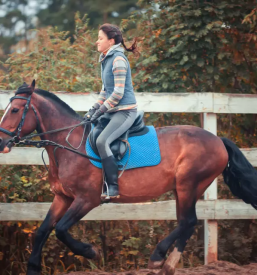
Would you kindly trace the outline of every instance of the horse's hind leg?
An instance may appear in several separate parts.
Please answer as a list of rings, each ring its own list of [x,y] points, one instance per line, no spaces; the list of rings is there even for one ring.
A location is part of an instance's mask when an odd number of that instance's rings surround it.
[[[76,198],[73,202],[68,210],[62,218],[57,224],[55,228],[57,238],[70,248],[70,250],[76,255],[80,255],[86,258],[91,259],[95,259],[99,257],[97,250],[90,244],[83,243],[79,241],[72,238],[68,232],[69,228],[73,226],[76,223],[89,212],[94,208],[100,204],[100,200],[95,199],[89,198]]]
[[[43,246],[52,230],[53,230],[54,226],[60,219],[62,217],[69,207],[72,201],[70,198],[64,197],[57,195],[54,198],[53,202],[46,217],[41,225],[37,231],[34,244],[33,249],[28,262],[27,275],[39,275],[41,274],[40,269],[41,271],[41,254]]]
[[[178,192],[178,198],[177,202],[179,205],[179,214],[180,212],[179,221],[179,226],[178,224],[179,231],[179,235],[175,242],[175,246],[173,251],[166,260],[162,269],[157,275],[171,275],[175,273],[175,269],[180,259],[180,257],[184,250],[188,241],[194,232],[194,228],[197,223],[196,208],[196,200],[189,196],[193,196],[188,191],[184,190]],[[193,189],[191,189],[191,192],[194,193]]]
[[[193,188],[188,183],[187,189],[177,190],[176,201],[178,224],[174,231],[170,233],[167,237],[158,244],[153,254],[151,255],[148,267],[156,269],[160,267],[164,262],[165,257],[169,248],[175,243],[175,248],[166,261],[161,272],[158,274],[168,274],[170,275],[174,273],[176,264],[177,264],[189,238],[190,238],[194,231],[194,227],[197,222],[196,211],[195,207],[196,201],[194,194]]]
[[[156,269],[161,267],[165,261],[165,257],[168,251],[168,250],[171,246],[176,240],[179,236],[180,227],[176,227],[170,234],[157,245],[154,251],[149,260],[148,264],[148,268],[152,269]],[[176,199],[176,207],[177,219],[179,222],[179,207],[178,202],[177,191],[175,190],[173,191]]]

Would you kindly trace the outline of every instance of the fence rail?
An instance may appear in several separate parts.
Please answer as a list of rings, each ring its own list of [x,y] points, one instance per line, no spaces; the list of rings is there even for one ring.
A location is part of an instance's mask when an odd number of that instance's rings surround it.
[[[257,114],[257,96],[248,94],[231,94],[209,93],[137,93],[136,96],[138,105],[138,109],[142,109],[146,112],[171,112],[178,113],[182,112],[193,113],[232,113]],[[98,95],[93,93],[87,94],[59,92],[55,92],[55,94],[72,107],[76,111],[87,111],[95,103]],[[10,97],[14,95],[12,91],[4,91],[0,90],[0,110],[4,110],[9,102]]]
[[[176,200],[171,200],[169,201],[143,203],[123,204],[116,204],[112,203],[104,204],[94,209],[83,218],[83,220],[176,220]],[[208,219],[212,220],[231,219],[257,219],[257,211],[251,206],[246,204],[240,200],[199,200],[196,207],[198,220],[203,220]],[[0,203],[0,220],[3,221],[34,221],[32,220],[42,221],[45,217],[50,207],[51,203]]]
[[[170,93],[165,94],[151,93],[136,93],[138,108],[147,112],[200,113],[204,113],[204,128],[216,135],[217,133],[217,114],[226,113],[257,114],[257,95],[239,94],[197,93],[178,93],[174,94]],[[257,219],[257,211],[250,206],[238,200],[217,200],[217,179],[212,184],[206,191],[204,196],[205,200],[197,202],[197,212],[199,219],[204,219],[205,223],[205,263],[209,263],[213,261],[217,260],[217,238],[218,232],[217,219]],[[87,220],[107,220],[111,219],[120,220],[150,220],[154,219],[159,220],[176,220],[175,201],[135,204],[123,204],[118,206],[113,204],[103,205],[95,209],[83,218]],[[31,203],[15,204],[0,204],[0,220],[42,220],[45,216],[50,206],[50,203]],[[41,155],[42,149],[30,148],[13,148],[12,152],[6,155],[0,154],[0,165],[42,165]],[[86,111],[93,105],[97,98],[97,94],[86,94],[59,92],[54,93],[68,104],[76,111]],[[257,148],[242,149],[242,152],[253,165],[257,167]],[[9,98],[14,95],[12,91],[0,91],[0,111],[5,109],[9,102]],[[45,157],[47,164],[48,162],[47,153]]]

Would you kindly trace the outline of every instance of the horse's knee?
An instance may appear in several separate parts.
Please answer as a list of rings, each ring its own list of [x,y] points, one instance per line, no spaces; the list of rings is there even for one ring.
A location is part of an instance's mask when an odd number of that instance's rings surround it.
[[[186,231],[189,230],[193,230],[194,232],[194,228],[197,224],[197,217],[195,216],[196,217],[192,217],[188,220],[187,224]]]
[[[41,226],[37,231],[35,237],[35,243],[40,242],[45,238],[45,236],[49,234],[49,229],[45,228],[41,228]]]
[[[191,227],[195,227],[197,224],[197,218],[196,217],[194,218],[191,220],[190,219],[189,226]]]
[[[180,239],[181,238],[190,238],[191,236],[194,232],[194,227],[195,227],[197,223],[197,219],[195,216],[195,218],[184,220],[182,220],[179,224]]]
[[[61,225],[59,225],[57,224],[55,229],[56,237],[60,240],[62,241],[64,238],[66,234],[67,230]]]
[[[197,225],[197,218],[195,214],[193,215],[194,214],[190,215],[189,215],[185,218],[180,221],[179,224],[180,231],[182,231],[182,232],[186,230],[188,230],[188,228],[195,227],[193,226]]]
[[[48,233],[49,229],[47,228],[45,228],[39,227],[36,233],[36,236],[41,237],[43,237]]]

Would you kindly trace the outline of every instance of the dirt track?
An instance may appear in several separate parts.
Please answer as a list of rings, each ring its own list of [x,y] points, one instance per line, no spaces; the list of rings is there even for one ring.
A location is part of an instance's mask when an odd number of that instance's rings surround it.
[[[250,275],[257,274],[257,263],[252,264],[245,266],[239,266],[235,264],[227,262],[222,261],[218,261],[207,266],[203,266],[194,268],[181,269],[177,269],[175,275],[180,275],[184,274],[191,275],[245,275],[243,274]],[[99,272],[72,272],[63,274],[63,275],[67,274],[72,275],[153,275],[158,273],[157,269],[154,271],[146,269],[142,269],[140,270],[135,271],[119,272],[110,272],[112,273],[97,271]]]

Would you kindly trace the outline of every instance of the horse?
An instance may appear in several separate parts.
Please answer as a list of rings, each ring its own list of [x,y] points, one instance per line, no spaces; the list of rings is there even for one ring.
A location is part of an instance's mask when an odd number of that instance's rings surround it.
[[[233,142],[226,138],[220,138],[201,128],[187,125],[156,128],[161,155],[161,161],[158,165],[127,170],[119,180],[120,198],[112,199],[113,203],[131,203],[148,201],[159,196],[168,191],[173,191],[176,201],[176,210],[178,225],[171,233],[158,243],[149,260],[148,267],[154,269],[161,268],[158,275],[174,274],[175,268],[188,241],[194,232],[194,228],[197,223],[196,208],[196,203],[216,177],[222,173],[226,183],[234,194],[257,209],[257,175],[256,171]],[[100,256],[97,247],[72,238],[68,231],[77,222],[94,208],[102,203],[100,197],[102,189],[102,171],[80,154],[85,154],[85,145],[86,139],[91,129],[91,123],[82,125],[83,118],[53,93],[35,88],[35,80],[24,89],[15,93],[7,107],[0,123],[0,153],[9,153],[14,143],[10,142],[14,137],[17,143],[23,138],[37,130],[40,135],[41,140],[49,140],[57,144],[65,146],[65,139],[69,130],[64,127],[81,124],[75,128],[69,140],[74,146],[79,144],[84,133],[85,137],[79,150],[80,155],[68,150],[60,149],[56,150],[50,145],[44,145],[49,157],[49,180],[54,197],[52,204],[44,220],[36,234],[33,249],[29,258],[27,268],[27,275],[39,275],[41,268],[41,256],[42,248],[52,230],[55,228],[57,238],[61,241],[76,255],[81,255],[88,259],[96,259]],[[166,260],[166,255],[169,249],[174,243],[174,248]],[[52,131],[55,129],[62,129],[62,131]]]

